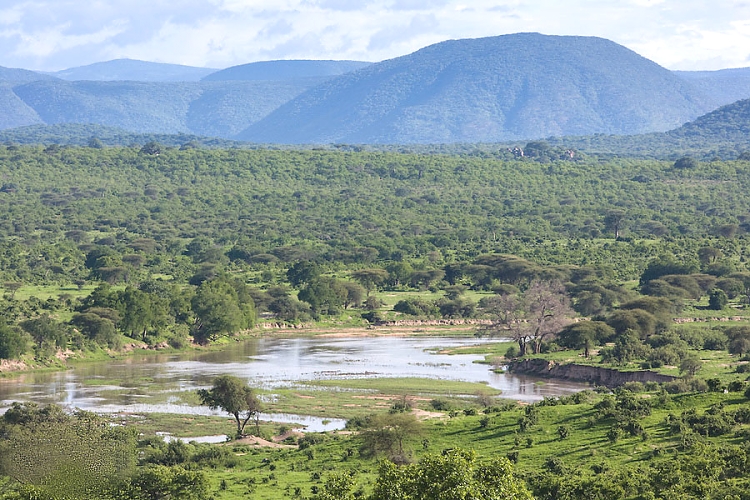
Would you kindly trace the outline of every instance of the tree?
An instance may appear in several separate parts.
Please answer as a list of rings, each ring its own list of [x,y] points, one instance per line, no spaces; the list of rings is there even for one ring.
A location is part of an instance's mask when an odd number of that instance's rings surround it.
[[[359,282],[367,291],[367,295],[369,298],[370,292],[385,283],[389,276],[389,272],[381,268],[371,268],[369,269],[365,269],[354,271],[352,274],[352,278]]]
[[[241,437],[244,432],[244,428],[251,418],[255,417],[256,423],[256,434],[259,434],[259,415],[262,409],[260,401],[249,386],[240,378],[228,375],[223,375],[215,378],[211,389],[199,389],[197,392],[202,404],[214,409],[220,408],[234,417],[237,425],[237,436]]]
[[[694,376],[702,367],[702,361],[696,354],[690,354],[683,357],[680,363],[679,367],[680,373],[685,373],[690,376]]]
[[[591,347],[605,342],[615,334],[614,329],[605,323],[598,321],[582,321],[577,323],[573,323],[567,326],[560,331],[557,337],[557,343],[562,346],[573,349],[584,349],[584,356],[588,359]]]
[[[162,148],[161,144],[155,141],[150,141],[141,148],[140,152],[147,155],[152,156],[157,156],[161,154]]]
[[[154,294],[148,293],[128,286],[126,289],[118,294],[121,317],[119,327],[127,336],[145,341],[149,332],[159,327],[167,326],[167,301]]]
[[[608,211],[605,217],[604,221],[605,225],[608,229],[612,230],[616,239],[620,238],[620,231],[622,230],[626,217],[626,212],[621,209],[613,209]]]
[[[557,333],[568,323],[574,314],[563,286],[558,282],[547,282],[535,281],[523,294],[496,296],[487,305],[494,318],[492,324],[487,326],[482,331],[494,334],[502,334],[506,332],[519,344],[519,356],[524,356],[527,352],[527,348],[530,343],[533,353],[539,353],[543,342]]]
[[[422,429],[421,423],[412,413],[396,412],[376,415],[371,418],[367,427],[362,433],[363,441],[363,451],[367,454],[373,455],[383,453],[387,455],[391,460],[400,461],[406,461],[406,454],[405,443],[416,439],[421,435]]]
[[[19,357],[26,352],[27,340],[23,333],[17,328],[0,322],[0,359],[14,359]]]
[[[335,315],[339,313],[341,308],[347,300],[348,293],[342,282],[334,278],[321,276],[308,283],[302,288],[298,294],[298,299],[309,303],[314,315],[327,314]]]
[[[679,169],[692,169],[696,168],[700,165],[697,160],[688,156],[684,156],[675,161],[673,165],[674,168]]]
[[[65,349],[68,337],[68,328],[64,325],[52,319],[49,314],[45,314],[36,318],[23,321],[19,324],[23,330],[30,334],[40,351],[44,347],[45,350],[49,349],[53,351],[57,349]]]
[[[312,282],[321,275],[321,269],[316,263],[308,261],[301,261],[296,263],[291,267],[288,270],[286,274],[288,280],[292,286],[299,287],[304,284]]]
[[[193,328],[193,336],[196,342],[206,344],[222,335],[228,335],[253,326],[255,319],[255,310],[254,303],[244,284],[233,283],[223,278],[205,282],[199,286],[191,301],[192,308],[196,318]]]
[[[178,466],[155,465],[139,469],[129,480],[117,498],[124,500],[165,500],[169,499],[192,500],[203,500],[209,496],[209,483],[205,474],[201,471],[190,471]]]
[[[427,455],[416,464],[401,466],[385,461],[381,462],[374,490],[369,500],[500,500],[531,500],[532,498],[523,481],[514,477],[510,461],[506,458],[495,458],[485,463],[477,463],[476,452],[450,448],[439,455]]]
[[[365,297],[365,289],[360,284],[348,281],[342,281],[341,283],[346,292],[346,297],[344,301],[344,308],[347,309],[350,307],[359,307]]]
[[[724,309],[727,305],[729,300],[727,294],[722,289],[717,288],[712,290],[709,294],[709,309],[718,311]]]

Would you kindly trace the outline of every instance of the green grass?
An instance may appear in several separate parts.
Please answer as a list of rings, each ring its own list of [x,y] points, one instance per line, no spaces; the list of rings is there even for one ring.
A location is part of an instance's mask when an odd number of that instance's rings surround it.
[[[708,393],[669,396],[647,416],[638,419],[645,431],[645,437],[626,434],[613,443],[607,437],[607,433],[614,423],[612,419],[598,418],[594,405],[602,396],[585,403],[538,407],[538,422],[526,432],[520,432],[519,421],[525,410],[520,405],[501,412],[466,416],[460,411],[455,417],[425,420],[422,434],[410,440],[409,445],[414,461],[427,453],[438,453],[444,449],[457,447],[475,450],[481,457],[502,456],[518,452],[517,472],[521,475],[540,473],[549,458],[556,457],[569,470],[588,470],[593,464],[606,464],[611,470],[638,467],[653,459],[656,449],[660,454],[658,460],[669,460],[673,453],[679,453],[680,435],[671,433],[666,421],[669,414],[678,415],[685,409],[694,408],[701,414],[712,404],[723,404],[725,410],[732,411],[749,403],[739,394]],[[330,472],[352,470],[356,475],[358,488],[369,491],[372,487],[377,467],[376,459],[360,455],[361,438],[356,434],[327,433],[322,435],[323,442],[304,450],[292,449],[253,449],[230,443],[238,462],[234,467],[207,470],[214,489],[212,493],[217,500],[243,498],[273,499],[294,496],[296,487],[303,496],[310,496]],[[749,424],[736,425],[733,432],[708,440],[717,444],[741,444],[743,439],[735,436],[735,431],[750,430]],[[196,422],[210,422],[197,418],[179,423],[186,429],[196,426]],[[561,439],[557,431],[559,426],[566,426],[571,430],[567,438]],[[656,401],[660,397],[656,392],[636,396]],[[226,482],[226,490],[218,489],[222,480]],[[464,408],[472,404],[464,402]]]

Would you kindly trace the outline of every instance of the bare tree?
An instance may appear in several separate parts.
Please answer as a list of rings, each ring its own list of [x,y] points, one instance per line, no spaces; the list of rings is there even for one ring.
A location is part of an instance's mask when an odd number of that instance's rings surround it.
[[[484,332],[492,334],[507,334],[518,343],[521,357],[526,354],[529,346],[535,354],[540,352],[542,344],[545,340],[551,338],[570,322],[574,314],[570,306],[570,301],[561,282],[550,282],[534,281],[523,294],[499,296],[493,298],[485,303],[494,317],[493,323],[483,328]]]

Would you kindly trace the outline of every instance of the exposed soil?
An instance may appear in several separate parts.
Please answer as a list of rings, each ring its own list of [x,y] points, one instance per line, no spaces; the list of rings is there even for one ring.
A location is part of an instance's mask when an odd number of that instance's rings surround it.
[[[298,448],[294,445],[288,445],[282,444],[275,442],[266,440],[255,436],[246,436],[241,439],[232,441],[225,444],[228,445],[232,445],[232,446],[240,444],[250,446],[254,448]]]

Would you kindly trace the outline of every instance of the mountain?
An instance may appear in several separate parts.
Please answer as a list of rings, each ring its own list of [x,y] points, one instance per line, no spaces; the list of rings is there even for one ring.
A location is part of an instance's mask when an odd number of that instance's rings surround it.
[[[409,55],[374,64],[328,81],[306,92],[241,133],[237,138],[257,142],[304,143],[415,143],[486,142],[596,133],[627,134],[667,130],[680,125],[711,109],[713,103],[685,80],[653,62],[611,41],[592,37],[546,36],[534,32],[486,38],[448,41],[429,46]]]
[[[750,68],[735,68],[715,71],[675,71],[674,73],[687,81],[702,92],[718,106],[728,104],[740,100],[750,98]]]
[[[52,76],[24,69],[8,68],[0,66],[0,82],[8,82],[23,83],[41,80],[53,80],[56,79]]]
[[[0,129],[5,129],[43,123],[42,118],[38,115],[34,109],[29,106],[21,99],[16,95],[11,84],[0,81]]]
[[[177,82],[198,81],[205,76],[218,70],[215,69],[195,67],[172,64],[168,64],[126,59],[119,59],[58,71],[50,74],[63,80],[74,81],[131,81],[154,82]]]
[[[98,124],[141,133],[189,133],[207,136],[232,137],[282,104],[324,80],[311,78],[276,82],[262,81],[250,82],[145,82],[125,81],[105,82],[83,81],[71,82],[60,80],[38,81],[12,86],[0,87],[0,113],[15,117],[19,123],[12,123],[4,128],[37,123],[54,124],[69,123]]]
[[[733,143],[743,143],[750,147],[750,99],[744,99],[722,107],[698,118],[668,133],[671,136],[678,138],[700,138]]]
[[[265,80],[285,80],[315,77],[328,77],[341,75],[367,66],[372,63],[356,61],[314,60],[278,60],[270,61],[256,62],[232,67],[221,70],[204,77],[203,81]]]

